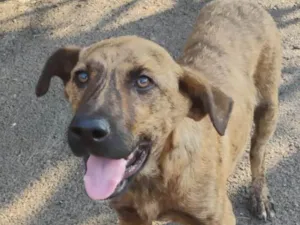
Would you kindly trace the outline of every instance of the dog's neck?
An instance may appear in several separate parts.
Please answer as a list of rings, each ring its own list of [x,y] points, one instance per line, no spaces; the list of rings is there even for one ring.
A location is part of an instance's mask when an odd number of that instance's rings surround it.
[[[190,118],[186,118],[180,123],[179,123],[167,137],[164,143],[157,152],[161,152],[159,158],[156,162],[154,161],[156,165],[152,164],[155,169],[153,170],[158,172],[154,173],[163,178],[160,183],[162,183],[166,188],[170,183],[175,186],[174,181],[176,184],[177,177],[174,177],[174,174],[182,174],[183,171],[185,171],[192,166],[191,162],[195,163],[195,157],[199,160],[198,163],[200,163],[201,154],[203,150],[205,150],[201,144],[201,140],[203,139],[203,135],[202,128],[207,129],[207,124],[210,122],[208,118],[204,118],[202,122],[196,122]],[[153,178],[156,176],[154,174]]]

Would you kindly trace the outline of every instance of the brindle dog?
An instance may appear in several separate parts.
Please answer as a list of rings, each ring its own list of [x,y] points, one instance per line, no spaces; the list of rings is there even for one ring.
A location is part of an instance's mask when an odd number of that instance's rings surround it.
[[[56,75],[64,81],[65,93],[73,108],[75,114],[68,130],[68,142],[74,154],[85,158],[86,170],[84,181],[87,193],[93,199],[100,200],[109,199],[118,214],[121,225],[149,225],[153,220],[168,219],[189,225],[232,225],[237,223],[227,194],[226,183],[228,178],[245,148],[254,122],[255,126],[250,153],[252,177],[251,195],[253,212],[261,218],[265,219],[274,217],[274,209],[267,187],[265,175],[265,146],[275,130],[278,114],[278,92],[281,75],[281,42],[278,30],[272,17],[258,5],[237,1],[221,1],[209,2],[201,11],[194,29],[187,42],[183,55],[176,62],[164,48],[148,40],[134,36],[125,36],[108,39],[84,48],[68,46],[59,49],[51,55],[45,65],[36,88],[36,96],[43,96],[48,90],[51,78]]]

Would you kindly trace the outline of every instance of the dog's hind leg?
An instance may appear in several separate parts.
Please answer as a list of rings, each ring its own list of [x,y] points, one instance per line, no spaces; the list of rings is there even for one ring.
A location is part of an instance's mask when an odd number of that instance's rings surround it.
[[[254,77],[256,83],[256,87],[259,93],[259,102],[255,110],[254,115],[255,130],[251,140],[250,159],[252,176],[251,195],[252,207],[253,213],[263,220],[271,219],[275,216],[274,205],[269,194],[269,192],[265,176],[265,164],[266,144],[272,136],[276,128],[278,116],[278,90],[281,73],[281,52],[279,48],[273,48],[268,47],[261,57],[261,60],[258,65],[256,73]]]

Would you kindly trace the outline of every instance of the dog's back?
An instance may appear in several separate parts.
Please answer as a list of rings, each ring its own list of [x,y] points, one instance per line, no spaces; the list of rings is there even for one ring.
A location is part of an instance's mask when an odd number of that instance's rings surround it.
[[[201,10],[192,34],[189,37],[185,46],[183,54],[180,61],[198,70],[216,85],[224,89],[229,95],[231,91],[244,95],[246,90],[251,88],[251,84],[255,84],[259,90],[261,86],[252,80],[254,79],[263,79],[260,77],[268,74],[260,74],[256,73],[259,68],[257,63],[266,60],[266,56],[275,57],[276,64],[279,66],[281,57],[280,38],[279,32],[273,19],[265,10],[257,5],[248,2],[240,1],[217,0],[208,4]],[[279,74],[273,74],[272,79],[279,84]],[[249,78],[245,84],[240,83]],[[275,51],[273,54],[268,51]]]

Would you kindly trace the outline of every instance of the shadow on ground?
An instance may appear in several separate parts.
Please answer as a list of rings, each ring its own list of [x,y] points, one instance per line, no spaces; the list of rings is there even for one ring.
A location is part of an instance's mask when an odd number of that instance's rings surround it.
[[[57,48],[69,44],[86,45],[112,36],[129,35],[135,34],[155,41],[168,49],[175,58],[179,56],[186,38],[190,32],[200,9],[205,1],[179,0],[173,2],[173,6],[147,16],[125,22],[120,18],[128,16],[132,9],[143,2],[139,0],[127,1],[119,6],[105,9],[96,16],[93,24],[86,25],[77,18],[90,17],[86,14],[90,4],[88,0],[66,1],[46,1],[38,6],[34,5],[33,9],[5,19],[0,22],[8,27],[19,21],[23,21],[25,25],[9,31],[2,30],[0,34],[1,49],[0,70],[0,92],[4,94],[0,98],[0,126],[4,129],[0,130],[2,156],[0,160],[1,168],[0,173],[1,181],[0,188],[1,194],[0,199],[1,205],[0,214],[4,212],[3,220],[10,224],[79,224],[94,224],[109,225],[115,223],[115,216],[106,204],[91,202],[84,193],[79,160],[75,159],[71,154],[66,143],[65,135],[65,129],[70,119],[71,112],[67,103],[63,98],[62,85],[58,79],[53,80],[51,89],[45,97],[37,100],[34,94],[34,87],[44,62],[49,54]],[[268,173],[270,188],[275,200],[278,204],[279,224],[292,224],[300,220],[299,215],[289,212],[297,207],[297,198],[292,196],[300,195],[298,179],[290,177],[290,173],[299,177],[300,166],[299,157],[299,145],[294,144],[290,146],[292,154],[272,167]],[[246,208],[247,194],[246,188],[239,183],[232,197],[235,204],[235,210],[238,220],[238,224],[258,224],[252,220]],[[281,101],[286,101],[299,90],[299,75],[295,74],[298,67],[286,66],[283,71],[288,78],[286,83],[291,86],[285,86],[281,92]],[[281,29],[299,23],[299,18],[286,19],[289,15],[299,9],[300,4],[285,8],[274,8],[269,10],[278,23]],[[278,137],[283,136],[289,140],[291,128],[279,123],[279,128],[274,142],[285,147],[283,139]],[[58,23],[47,23],[53,12],[56,16],[62,16]],[[249,177],[245,176],[243,185],[248,185]],[[66,14],[59,14],[63,7],[68,10]],[[71,27],[76,27],[79,31],[74,35]],[[299,129],[294,128],[295,136],[299,135]],[[242,166],[247,165],[246,155]],[[248,174],[243,167],[240,173]],[[293,114],[288,119],[293,123]],[[59,35],[69,32],[71,35]],[[292,138],[291,143],[297,142]],[[76,20],[69,20],[73,16]],[[292,109],[290,113],[296,113]]]

